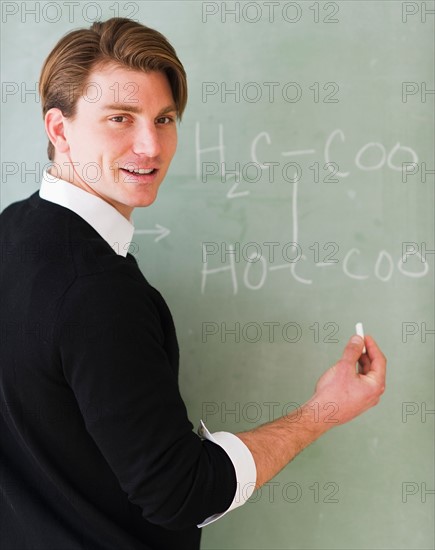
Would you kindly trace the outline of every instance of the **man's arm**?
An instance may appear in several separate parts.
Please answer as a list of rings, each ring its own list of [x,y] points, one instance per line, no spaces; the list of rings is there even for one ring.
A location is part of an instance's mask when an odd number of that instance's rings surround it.
[[[373,339],[369,335],[365,339],[367,354],[361,355],[364,344],[362,337],[354,336],[348,343],[340,360],[322,375],[317,383],[314,395],[299,409],[285,416],[247,432],[236,434],[246,445],[252,453],[257,469],[256,489],[271,479],[301,451],[321,435],[333,427],[347,422],[377,404],[385,388],[386,359]],[[360,366],[358,374],[355,367],[358,361]]]

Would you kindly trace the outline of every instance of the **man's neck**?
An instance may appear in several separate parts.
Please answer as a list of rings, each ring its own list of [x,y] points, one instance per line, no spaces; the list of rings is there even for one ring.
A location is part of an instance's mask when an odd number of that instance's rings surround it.
[[[103,200],[109,204],[114,208],[122,215],[131,223],[132,223],[131,215],[134,209],[134,208],[126,205],[115,202],[115,203],[110,202],[107,198],[99,194],[92,189],[87,183],[74,178],[74,173],[72,178],[65,175],[60,167],[62,166],[56,159],[52,161],[55,166],[60,168],[60,173],[54,173],[51,167],[47,171],[52,177],[60,179],[77,187],[93,195],[98,197]]]

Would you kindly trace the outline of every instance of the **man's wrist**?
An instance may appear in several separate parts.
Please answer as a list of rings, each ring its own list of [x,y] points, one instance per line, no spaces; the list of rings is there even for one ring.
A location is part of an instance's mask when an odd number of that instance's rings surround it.
[[[339,424],[338,414],[339,410],[338,402],[326,402],[321,399],[317,395],[313,395],[309,400],[300,407],[300,417],[305,426],[312,432],[315,439]]]

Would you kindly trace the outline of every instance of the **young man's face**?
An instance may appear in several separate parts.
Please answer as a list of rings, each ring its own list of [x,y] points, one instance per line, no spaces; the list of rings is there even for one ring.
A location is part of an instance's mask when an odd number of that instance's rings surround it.
[[[142,73],[111,64],[91,73],[85,94],[78,100],[75,119],[64,119],[64,132],[69,151],[61,154],[59,160],[75,163],[73,181],[70,176],[64,178],[105,200],[128,218],[134,207],[151,205],[156,198],[159,186],[165,176],[176,149],[177,142],[176,109],[171,89],[166,75],[161,72]]]

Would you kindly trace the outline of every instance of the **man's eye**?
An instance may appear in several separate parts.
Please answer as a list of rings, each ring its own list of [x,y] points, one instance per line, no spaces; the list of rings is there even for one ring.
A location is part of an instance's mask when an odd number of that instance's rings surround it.
[[[120,115],[119,116],[115,116],[110,118],[110,120],[119,123],[123,122],[125,121],[121,119],[123,119],[127,120],[127,117]]]
[[[163,117],[159,117],[157,120],[158,123],[163,124],[168,124],[174,121],[172,117],[164,116]]]

